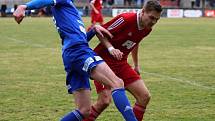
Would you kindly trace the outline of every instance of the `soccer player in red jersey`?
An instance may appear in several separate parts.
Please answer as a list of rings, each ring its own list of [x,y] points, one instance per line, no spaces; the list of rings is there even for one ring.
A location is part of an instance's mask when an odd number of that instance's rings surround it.
[[[102,9],[102,0],[91,0],[90,3],[90,7],[92,8],[91,13],[91,22],[92,24],[89,29],[97,23],[99,23],[101,26],[103,24],[103,20]]]
[[[110,33],[115,37],[111,38],[100,37],[98,36],[101,42],[94,50],[98,55],[102,57],[118,77],[122,78],[124,82],[126,89],[135,97],[136,101],[135,106],[134,104],[133,110],[138,121],[142,121],[143,117],[146,107],[149,102],[150,98],[150,94],[143,80],[141,79],[139,71],[138,54],[138,48],[139,42],[151,32],[153,25],[155,25],[160,18],[161,12],[162,12],[162,8],[159,2],[155,0],[149,0],[145,5],[141,11],[137,13],[124,13],[117,16],[107,23],[102,26],[111,32]],[[98,95],[98,98],[95,104],[91,108],[91,113],[87,120],[86,118],[84,121],[94,121],[105,108],[110,104],[111,100],[111,93],[110,88],[102,84],[95,80],[94,83],[96,87]],[[133,60],[134,65],[134,69],[128,64],[127,59],[130,52],[131,52]]]

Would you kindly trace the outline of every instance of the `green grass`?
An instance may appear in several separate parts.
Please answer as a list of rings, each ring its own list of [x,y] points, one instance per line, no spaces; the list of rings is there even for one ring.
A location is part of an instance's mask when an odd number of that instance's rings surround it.
[[[170,19],[162,18],[156,26],[151,34],[141,43],[140,50],[140,60],[142,71],[141,75],[145,82],[151,93],[152,97],[145,116],[145,121],[214,121],[215,117],[215,36],[214,32],[215,24],[215,20],[210,18],[192,19]],[[61,58],[61,42],[52,22],[52,18],[26,18],[21,25],[17,25],[12,18],[0,18],[0,108],[0,121],[56,121],[66,113],[75,108],[71,95],[68,95],[65,86],[65,74]],[[119,121],[123,119],[112,104],[98,119],[98,121]],[[96,100],[96,94],[93,86],[92,95],[92,100]],[[90,44],[93,48],[98,43],[95,38]],[[84,18],[84,22],[89,26],[90,18]],[[134,99],[129,95],[129,97],[134,104]],[[107,17],[106,21],[111,19]]]

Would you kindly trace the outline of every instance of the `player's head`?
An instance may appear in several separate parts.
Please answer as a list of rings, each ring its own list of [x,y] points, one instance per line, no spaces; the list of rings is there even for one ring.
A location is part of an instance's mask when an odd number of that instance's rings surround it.
[[[141,16],[140,21],[143,26],[144,27],[148,28],[152,28],[153,26],[154,25],[155,25],[160,18],[162,10],[162,8],[160,4],[157,0],[148,0],[145,5],[144,5],[142,10],[141,13],[140,18]]]

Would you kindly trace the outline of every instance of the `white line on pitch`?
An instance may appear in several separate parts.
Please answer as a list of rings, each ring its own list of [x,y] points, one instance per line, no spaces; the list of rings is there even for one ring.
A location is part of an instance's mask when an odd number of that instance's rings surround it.
[[[174,80],[180,82],[189,84],[197,87],[202,87],[200,88],[215,90],[215,88],[213,87],[206,86],[199,84],[194,81],[186,80],[173,77],[169,76],[156,73],[153,73],[144,71],[143,73],[149,74],[152,75],[163,78],[168,79]]]
[[[34,44],[21,40],[11,37],[8,37],[4,36],[4,37],[17,43],[21,43],[22,45],[22,43],[27,45],[31,45],[33,47],[48,48],[50,47],[45,46],[47,45],[38,44],[32,43]],[[52,50],[57,50],[54,48],[50,48]]]

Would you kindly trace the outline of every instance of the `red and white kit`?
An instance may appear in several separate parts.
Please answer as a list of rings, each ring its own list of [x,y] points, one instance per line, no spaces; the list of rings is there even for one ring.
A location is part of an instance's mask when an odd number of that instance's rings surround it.
[[[98,10],[99,13],[98,14],[96,13],[95,12],[92,8],[91,15],[91,20],[92,18],[91,22],[93,23],[100,22],[98,23],[103,23],[102,8],[102,0],[92,0],[91,3],[93,3],[94,7]]]
[[[125,86],[125,87],[135,81],[139,80],[141,78],[140,77],[133,69],[128,63],[127,60],[129,54],[140,41],[151,32],[151,29],[141,28],[139,24],[139,13],[124,13],[119,15],[107,23],[103,25],[103,27],[109,30],[114,37],[111,39],[109,39],[109,41],[113,46],[114,48],[119,49],[122,53],[123,51],[123,58],[120,60],[115,59],[108,51],[108,49],[100,43],[94,50],[99,56],[101,56],[113,71],[119,78],[123,79]],[[100,84],[99,82],[95,81],[95,85],[98,93],[99,92],[107,87],[104,87],[106,86]]]

